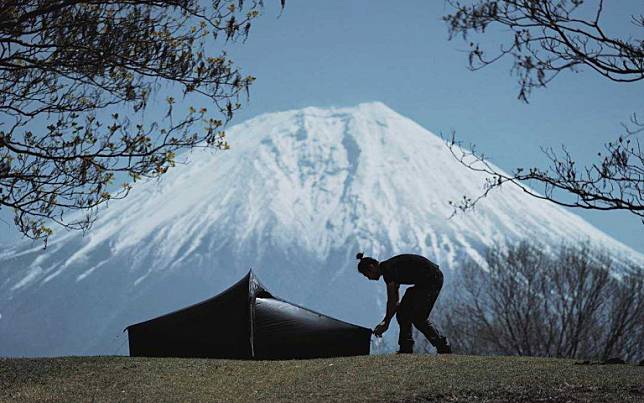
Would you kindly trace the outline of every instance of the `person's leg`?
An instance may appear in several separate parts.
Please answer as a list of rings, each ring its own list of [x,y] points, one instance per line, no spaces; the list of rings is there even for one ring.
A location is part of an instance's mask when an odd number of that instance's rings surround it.
[[[413,293],[412,288],[409,288],[405,293],[400,303],[396,314],[396,318],[399,325],[399,338],[398,340],[400,353],[412,353],[414,342],[412,332],[412,318],[413,302],[411,297]]]
[[[451,353],[451,347],[446,337],[442,335],[433,325],[429,319],[429,315],[431,312],[440,292],[441,286],[424,289],[420,289],[415,293],[412,323],[427,339],[437,350],[438,354]]]

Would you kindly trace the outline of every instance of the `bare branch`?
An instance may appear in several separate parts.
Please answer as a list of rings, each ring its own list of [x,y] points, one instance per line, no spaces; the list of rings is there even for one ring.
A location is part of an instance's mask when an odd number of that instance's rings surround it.
[[[454,12],[443,17],[448,26],[450,39],[460,35],[465,39],[473,35],[484,35],[487,30],[497,26],[512,31],[512,40],[501,46],[501,51],[493,51],[497,54],[489,59],[481,43],[470,41],[469,66],[474,70],[487,66],[506,56],[511,57],[514,61],[512,72],[518,76],[520,87],[518,98],[526,103],[533,88],[546,87],[561,71],[570,70],[575,71],[582,66],[588,67],[610,80],[617,82],[634,82],[644,79],[644,40],[609,36],[599,24],[604,5],[602,0],[592,2],[596,8],[593,19],[588,20],[575,17],[583,3],[590,2],[581,0],[478,0],[465,2],[448,0]],[[643,16],[632,16],[632,22],[635,27],[642,27]]]
[[[644,130],[644,126],[634,114],[629,125],[625,125],[625,134],[619,137],[616,141],[607,143],[604,150],[597,153],[599,162],[583,168],[577,167],[574,159],[564,145],[559,153],[550,148],[542,150],[551,163],[547,169],[533,168],[517,168],[510,174],[504,173],[490,163],[471,145],[471,151],[455,138],[454,132],[446,141],[446,145],[454,157],[462,164],[469,169],[489,175],[484,184],[481,194],[474,198],[465,197],[459,201],[449,201],[454,208],[453,214],[473,208],[479,201],[507,183],[514,184],[531,196],[550,201],[562,206],[606,211],[611,210],[621,210],[631,212],[644,220],[644,158],[638,138]]]

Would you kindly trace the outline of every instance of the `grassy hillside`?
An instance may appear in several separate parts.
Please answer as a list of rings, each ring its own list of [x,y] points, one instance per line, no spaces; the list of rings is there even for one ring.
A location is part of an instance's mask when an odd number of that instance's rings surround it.
[[[507,357],[435,356],[382,356],[294,361],[266,361],[262,362],[196,359],[158,359],[115,357],[78,357],[43,359],[0,359],[0,401],[15,400],[72,400],[79,401],[159,400],[282,401],[360,401],[432,401],[642,401],[644,397],[644,368],[632,365],[576,365],[570,360]]]

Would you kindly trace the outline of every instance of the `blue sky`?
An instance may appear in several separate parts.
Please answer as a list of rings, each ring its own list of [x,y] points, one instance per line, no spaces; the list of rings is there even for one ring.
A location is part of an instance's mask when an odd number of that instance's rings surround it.
[[[449,10],[442,0],[425,1],[343,0],[308,1],[288,0],[285,10],[280,14],[277,0],[266,0],[264,15],[257,20],[245,44],[230,46],[229,53],[245,72],[257,77],[249,101],[231,123],[237,123],[261,113],[311,106],[347,106],[369,101],[380,101],[437,134],[453,131],[466,143],[473,142],[497,165],[507,170],[517,167],[542,166],[547,162],[538,147],[567,145],[580,165],[591,161],[604,144],[620,135],[620,122],[626,121],[633,112],[643,113],[644,83],[620,84],[607,81],[587,69],[579,73],[563,73],[545,90],[535,90],[528,105],[517,101],[518,85],[515,77],[511,77],[509,59],[474,73],[467,69],[467,44],[459,39],[448,41],[447,28],[440,18]],[[574,211],[610,235],[644,253],[644,225],[631,213]],[[605,3],[604,23],[608,32],[642,34],[625,23],[631,14],[643,12],[641,0],[622,0]],[[0,221],[0,241],[15,238],[15,230]],[[495,43],[504,37],[504,32],[493,32],[483,40]],[[10,221],[5,213],[0,218]]]

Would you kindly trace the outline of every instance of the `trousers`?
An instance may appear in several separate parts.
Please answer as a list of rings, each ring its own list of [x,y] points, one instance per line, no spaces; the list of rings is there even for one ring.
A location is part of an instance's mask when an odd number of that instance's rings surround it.
[[[439,348],[444,344],[446,339],[433,325],[429,320],[429,316],[441,290],[443,281],[442,276],[435,283],[430,286],[414,286],[407,289],[398,307],[396,318],[400,328],[398,344],[401,352],[411,352],[413,348],[414,342],[412,334],[412,325],[418,329],[427,339],[433,346]]]

